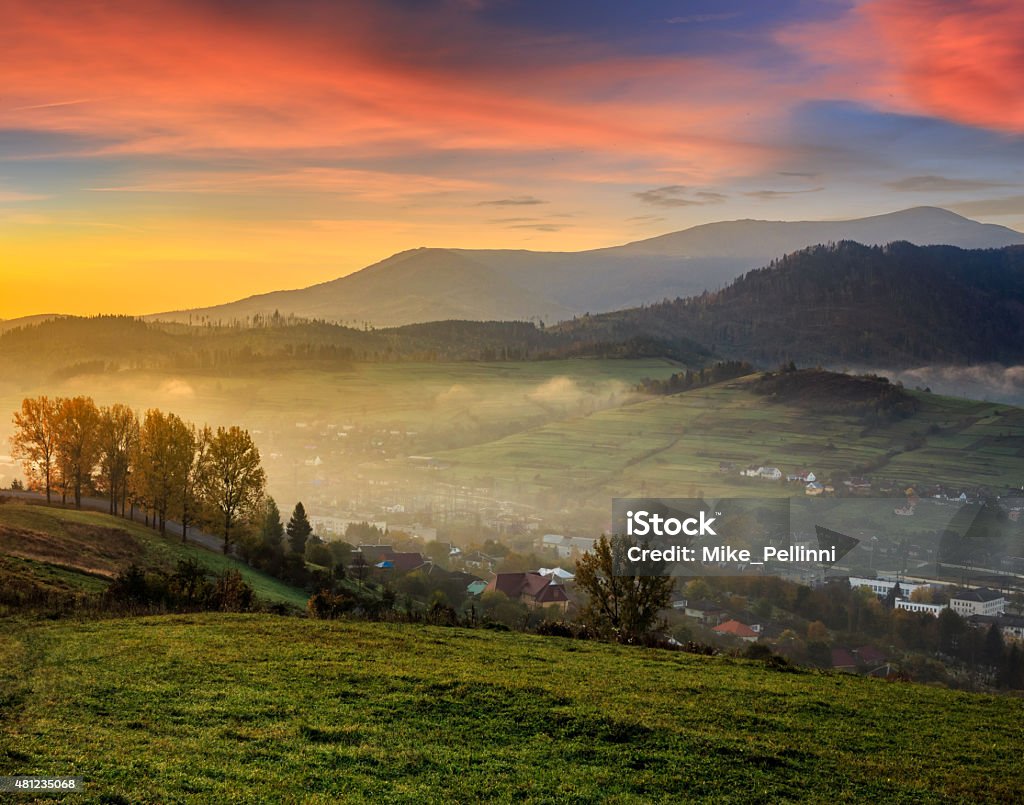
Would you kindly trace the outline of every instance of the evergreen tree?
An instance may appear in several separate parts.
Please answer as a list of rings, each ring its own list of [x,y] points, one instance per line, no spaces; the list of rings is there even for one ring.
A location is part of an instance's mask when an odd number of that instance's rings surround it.
[[[312,529],[302,503],[298,502],[295,507],[286,529],[292,552],[300,555],[304,554],[307,539],[312,533]]]
[[[260,536],[263,543],[266,547],[279,550],[282,546],[282,542],[285,532],[279,509],[274,499],[268,496],[265,501],[263,516],[260,528]]]
[[[987,632],[984,645],[984,655],[986,664],[993,669],[998,668],[1003,665],[1004,655],[1004,643],[1000,627],[996,623],[992,623]]]

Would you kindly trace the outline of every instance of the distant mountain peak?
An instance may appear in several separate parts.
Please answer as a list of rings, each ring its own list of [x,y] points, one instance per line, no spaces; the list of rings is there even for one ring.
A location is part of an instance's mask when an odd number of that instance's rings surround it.
[[[902,240],[917,245],[951,245],[967,248],[992,248],[1024,243],[1024,234],[998,225],[983,224],[938,207],[921,206],[863,218],[834,221],[776,221],[745,219],[704,224],[625,245],[580,252],[535,252],[523,250],[477,250],[423,246],[402,251],[354,273],[304,289],[273,292],[210,308],[157,314],[149,318],[182,321],[198,316],[226,322],[274,313],[339,322],[368,322],[381,327],[444,319],[493,320],[521,320],[537,318],[550,322],[580,314],[620,309],[720,288],[745,272],[812,245],[849,240],[874,246]]]

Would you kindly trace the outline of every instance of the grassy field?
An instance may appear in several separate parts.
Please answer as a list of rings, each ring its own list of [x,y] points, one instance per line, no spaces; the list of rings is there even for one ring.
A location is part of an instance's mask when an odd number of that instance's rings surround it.
[[[263,603],[281,603],[304,608],[308,597],[305,592],[291,587],[234,559],[191,543],[183,544],[177,536],[164,537],[141,525],[100,513],[46,507],[9,500],[0,504],[0,582],[6,577],[23,579],[46,589],[92,593],[102,591],[113,576],[132,563],[148,568],[172,569],[178,560],[196,559],[213,574],[236,568]]]
[[[774,670],[760,663],[521,635],[396,625],[307,621],[271,616],[202,615],[81,623],[5,624],[0,639],[0,774],[81,775],[88,785],[83,802],[446,802],[507,801],[565,802],[728,801],[1019,802],[1020,745],[1024,738],[1024,702],[835,674]]]
[[[549,424],[485,444],[444,452],[438,457],[450,464],[449,477],[465,483],[487,477],[507,489],[530,493],[560,489],[580,503],[588,499],[604,505],[611,496],[650,495],[692,496],[701,491],[708,495],[801,495],[802,488],[740,477],[739,470],[750,464],[777,466],[785,473],[808,468],[824,479],[836,471],[852,472],[872,461],[882,461],[870,476],[913,484],[987,485],[998,491],[1024,482],[1024,409],[913,392],[921,403],[918,412],[906,419],[868,431],[856,417],[818,412],[808,406],[778,403],[748,391],[748,381],[735,381]],[[920,448],[905,450],[917,435],[924,441]],[[722,461],[736,466],[728,473],[719,472]],[[886,460],[886,453],[894,448],[902,452]]]

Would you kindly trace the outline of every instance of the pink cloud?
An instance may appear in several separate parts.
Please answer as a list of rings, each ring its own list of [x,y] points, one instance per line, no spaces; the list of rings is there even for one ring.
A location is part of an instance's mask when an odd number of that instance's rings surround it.
[[[802,51],[814,64],[827,68],[818,77],[819,85],[837,97],[855,98],[888,110],[941,117],[959,123],[1015,133],[1024,132],[1024,86],[1019,79],[1024,72],[1024,5],[1014,0],[978,0],[974,2],[952,2],[948,0],[873,0],[857,6],[840,20],[795,27],[780,34],[781,41]]]
[[[116,142],[104,151],[127,154],[340,148],[355,157],[406,153],[413,149],[582,150],[653,160],[690,174],[693,182],[750,170],[774,159],[774,151],[744,131],[754,119],[777,114],[784,98],[758,82],[758,72],[701,58],[667,57],[606,58],[584,46],[563,45],[557,63],[523,64],[514,70],[468,69],[425,53],[422,60],[388,50],[380,20],[354,10],[348,25],[332,28],[330,38],[308,29],[216,14],[187,4],[145,0],[130,4],[66,4],[59,13],[38,3],[0,0],[6,47],[0,58],[6,87],[0,126],[101,135]]]

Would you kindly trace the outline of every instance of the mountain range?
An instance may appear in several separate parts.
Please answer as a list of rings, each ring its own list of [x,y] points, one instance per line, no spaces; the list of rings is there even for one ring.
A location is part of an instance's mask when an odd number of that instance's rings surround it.
[[[576,344],[630,343],[642,339],[661,345],[677,344],[683,349],[696,342],[718,356],[747,359],[768,366],[792,360],[802,364],[873,366],[896,368],[931,364],[958,365],[994,362],[1008,365],[1024,363],[1024,246],[967,250],[951,246],[917,246],[901,241],[878,247],[842,241],[799,250],[743,275],[723,289],[690,297],[574,319],[546,329]]]
[[[354,328],[326,322],[279,317],[245,326],[191,326],[121,317],[89,318],[60,317],[0,333],[0,375],[32,372],[64,377],[83,372],[154,368],[226,372],[251,369],[256,365],[291,365],[306,361],[333,367],[357,361],[492,361],[577,357],[666,357],[691,367],[726,358],[770,367],[788,361],[809,364],[907,369],[930,365],[1024,364],[1024,245],[969,250],[951,246],[918,246],[900,241],[877,247],[842,241],[798,250],[751,271],[719,290],[600,314],[586,314],[546,327],[531,322],[447,320],[384,328]]]
[[[306,288],[271,292],[216,306],[155,314],[147,318],[181,322],[231,322],[278,314],[343,323],[384,327],[439,320],[540,320],[551,324],[586,313],[605,312],[699,294],[722,287],[749,270],[765,266],[774,259],[813,245],[852,240],[868,246],[903,241],[918,245],[946,244],[967,249],[992,248],[1024,244],[1024,234],[1005,227],[980,223],[939,208],[921,207],[854,220],[792,222],[741,220],[708,224],[619,246],[580,252],[551,252],[425,248],[404,251],[354,273]]]

